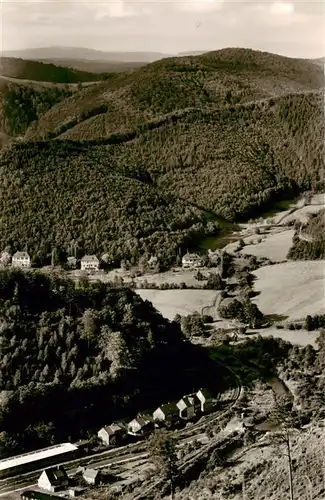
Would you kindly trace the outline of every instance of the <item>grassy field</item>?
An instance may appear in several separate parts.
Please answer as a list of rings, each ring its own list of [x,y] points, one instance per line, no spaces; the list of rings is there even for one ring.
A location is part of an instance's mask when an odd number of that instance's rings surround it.
[[[176,314],[185,315],[191,314],[196,311],[200,313],[203,307],[212,306],[219,294],[220,293],[212,290],[137,290],[137,293],[145,300],[149,300],[160,313],[165,317],[171,320],[175,317]]]
[[[255,290],[260,293],[254,300],[262,312],[268,315],[275,314],[287,316],[292,319],[304,318],[308,314],[320,314],[325,312],[324,299],[325,273],[325,261],[294,261],[262,267],[254,272],[257,279],[255,283]]]
[[[263,235],[261,243],[255,244],[248,244],[243,248],[242,253],[247,254],[253,255],[259,257],[265,257],[269,259],[274,262],[282,262],[286,260],[287,253],[292,245],[292,239],[294,235],[294,229],[287,229],[289,230],[282,231],[278,233],[267,235]],[[243,240],[249,242],[252,238],[248,237]]]

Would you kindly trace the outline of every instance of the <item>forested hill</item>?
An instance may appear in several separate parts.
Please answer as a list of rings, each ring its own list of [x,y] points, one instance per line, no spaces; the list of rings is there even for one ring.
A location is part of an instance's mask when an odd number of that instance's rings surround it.
[[[178,254],[195,245],[204,235],[216,231],[207,220],[214,214],[233,221],[255,216],[278,198],[294,196],[301,191],[322,188],[322,174],[324,167],[324,95],[319,89],[323,84],[323,74],[316,64],[243,49],[230,49],[193,57],[164,59],[142,68],[130,75],[123,74],[71,96],[54,106],[30,127],[27,134],[30,141],[3,152],[0,159],[0,244],[4,247],[9,244],[15,249],[27,248],[38,262],[55,246],[66,250],[76,243],[82,253],[107,253],[115,264],[126,258],[133,263],[154,253],[166,265],[174,263]]]
[[[182,342],[182,335],[179,325],[162,317],[149,302],[143,300],[129,289],[112,288],[103,284],[81,284],[77,287],[69,281],[32,272],[6,271],[0,272],[0,311],[2,355],[0,362],[0,451],[19,452],[44,446],[70,438],[76,440],[87,436],[90,429],[96,429],[122,416],[129,416],[181,394],[190,388],[186,384],[206,384],[207,380],[184,379],[184,368],[188,367],[191,348]],[[193,376],[198,376],[199,367]],[[179,382],[175,388],[175,378]]]
[[[10,82],[4,79],[0,78],[0,131],[10,137],[23,136],[32,122],[37,122],[43,114],[56,104],[73,94],[77,89],[70,86],[56,85],[47,86],[36,82],[27,82],[23,81],[19,83]]]
[[[109,73],[104,73],[100,74],[83,71],[72,68],[60,66],[52,63],[46,63],[38,61],[34,61],[17,58],[0,57],[0,75],[6,76],[19,79],[57,83],[75,83],[104,80],[111,77]]]
[[[27,133],[28,138],[35,139],[58,136],[67,130],[65,136],[76,140],[85,138],[90,139],[107,136],[111,133],[124,131],[169,113],[193,107],[218,108],[277,96],[289,93],[318,90],[324,86],[324,75],[322,68],[311,62],[245,49],[226,49],[197,56],[164,59],[145,66],[133,72],[81,92],[53,108],[40,119]]]

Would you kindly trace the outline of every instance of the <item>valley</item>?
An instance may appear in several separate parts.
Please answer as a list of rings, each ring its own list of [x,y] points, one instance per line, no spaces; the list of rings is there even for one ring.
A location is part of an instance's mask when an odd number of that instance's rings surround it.
[[[249,49],[231,48],[177,57],[159,53],[142,53],[143,60],[131,54],[120,62],[113,53],[90,51],[85,59],[69,48],[57,51],[31,50],[29,60],[3,56],[0,83],[0,355],[0,457],[13,456],[65,441],[83,443],[88,453],[67,465],[71,482],[85,486],[77,466],[84,465],[109,474],[109,482],[87,487],[79,498],[87,500],[141,500],[166,499],[172,491],[173,499],[283,500],[289,493],[284,450],[291,450],[294,500],[302,498],[307,487],[312,500],[323,500],[322,465],[319,459],[324,403],[325,336],[324,141],[324,71],[314,60],[291,58]],[[176,424],[167,420],[152,424],[152,435],[129,433],[123,447],[100,442],[98,430],[114,422],[127,422],[164,404],[191,397],[201,388],[209,388],[217,405],[209,414],[188,418],[179,413]],[[25,489],[37,488],[38,473],[0,480],[0,498],[18,500]],[[61,491],[61,498],[72,496]]]

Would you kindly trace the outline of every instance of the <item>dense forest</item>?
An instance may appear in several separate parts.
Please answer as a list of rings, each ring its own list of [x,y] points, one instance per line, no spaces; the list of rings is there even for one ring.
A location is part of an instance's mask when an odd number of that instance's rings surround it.
[[[0,271],[0,333],[1,349],[0,372],[0,443],[8,453],[37,447],[68,438],[76,439],[87,435],[87,431],[109,423],[114,418],[136,414],[137,410],[149,408],[171,398],[177,397],[194,384],[214,382],[206,378],[213,377],[213,369],[205,358],[201,364],[202,355],[184,341],[179,325],[162,317],[148,301],[144,301],[129,289],[118,289],[99,283],[91,285],[85,282],[77,287],[71,282],[54,276],[46,276],[36,272]],[[183,378],[187,367],[192,367],[191,375]],[[193,371],[193,355],[196,360]]]
[[[21,85],[14,83],[8,83],[2,88],[1,95],[1,104],[0,125],[1,129],[10,136],[23,135],[27,129],[33,122],[37,122],[41,116],[53,106],[71,95],[73,92],[70,88],[48,87],[43,87],[39,86],[36,88],[32,85]]]
[[[309,62],[242,49],[229,49],[194,57],[170,58],[150,64],[130,74],[122,74],[73,94],[54,106],[44,103],[52,108],[42,114],[42,104],[28,106],[36,100],[27,94],[19,99],[19,111],[11,126],[18,130],[21,116],[22,130],[32,116],[33,122],[26,132],[27,143],[15,145],[3,152],[0,158],[0,244],[15,249],[27,249],[38,262],[55,247],[65,250],[76,246],[80,253],[107,253],[113,265],[124,259],[135,265],[141,256],[156,255],[165,267],[175,262],[178,255],[196,246],[199,240],[209,233],[208,225],[211,219],[237,221],[256,216],[279,199],[294,197],[301,191],[323,189],[322,173],[324,164],[324,118],[323,93],[318,90],[323,83],[323,74],[318,66]],[[7,102],[8,115],[15,114],[15,94]]]
[[[26,80],[49,82],[56,83],[76,83],[102,80],[110,78],[110,73],[92,73],[68,67],[61,66],[48,62],[47,63],[38,61],[21,59],[22,58],[0,57],[0,74],[8,77]]]
[[[294,260],[317,260],[325,258],[325,211],[323,210],[315,214],[310,214],[307,224],[297,224],[295,234],[293,238],[293,244],[288,253],[288,258]]]
[[[32,139],[42,138],[56,131],[56,135],[60,135],[63,126],[70,129],[67,136],[76,140],[104,137],[112,133],[133,129],[135,125],[140,125],[146,121],[160,118],[165,114],[192,108],[221,108],[297,92],[317,91],[324,86],[324,75],[322,69],[311,62],[245,49],[226,49],[208,53],[203,55],[164,59],[145,66],[129,74],[122,73],[101,84],[98,92],[86,90],[54,108],[44,115],[39,122],[37,129],[33,129],[28,135]],[[96,108],[107,103],[108,109],[104,116],[100,113],[97,118],[93,114],[89,124],[84,123],[84,112]]]

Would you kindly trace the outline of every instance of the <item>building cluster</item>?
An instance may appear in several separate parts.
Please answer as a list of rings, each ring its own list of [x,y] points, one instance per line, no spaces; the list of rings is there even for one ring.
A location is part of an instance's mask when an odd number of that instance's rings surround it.
[[[84,493],[88,485],[97,485],[102,482],[103,477],[100,470],[80,467],[76,472],[82,474],[82,478],[81,485],[69,478],[63,466],[59,465],[60,466],[44,469],[39,478],[37,485],[40,491],[36,490],[30,490],[24,491],[21,495],[21,500],[47,500],[62,499],[62,494],[65,497],[73,498]],[[58,496],[54,494],[60,492]]]
[[[201,388],[198,392],[184,396],[177,402],[169,402],[158,407],[152,414],[146,413],[140,413],[128,423],[121,421],[113,422],[111,425],[105,426],[98,431],[98,438],[106,445],[116,445],[120,444],[127,434],[134,436],[147,436],[155,427],[164,423],[171,424],[175,424],[181,421],[189,421],[197,417],[202,414],[210,412],[213,406],[213,402],[210,392],[206,389]]]
[[[23,251],[18,251],[12,255],[6,251],[3,251],[0,257],[0,265],[5,267],[10,265],[13,267],[22,269],[31,267],[31,260],[30,256],[27,252]],[[90,272],[95,272],[99,270],[100,262],[96,255],[86,255],[80,259],[80,265],[81,271]],[[77,264],[77,259],[73,256],[67,258],[67,266],[70,268],[76,268]]]
[[[76,444],[65,443],[11,457],[0,461],[0,479],[36,470],[43,469],[37,482],[38,489],[30,489],[21,493],[21,500],[52,500],[60,498],[70,498],[75,497],[83,493],[88,485],[95,485],[104,483],[109,479],[101,470],[79,467],[74,478],[69,478],[62,463],[75,459],[81,456],[84,444],[81,442]],[[148,437],[155,427],[159,427],[163,424],[176,424],[182,421],[190,421],[203,414],[210,412],[213,408],[213,398],[207,389],[202,388],[195,393],[183,396],[179,401],[171,402],[161,405],[151,413],[140,413],[129,422],[117,421],[99,430],[98,436],[105,445],[118,445],[128,435],[139,437]],[[60,462],[59,466],[53,464]]]

